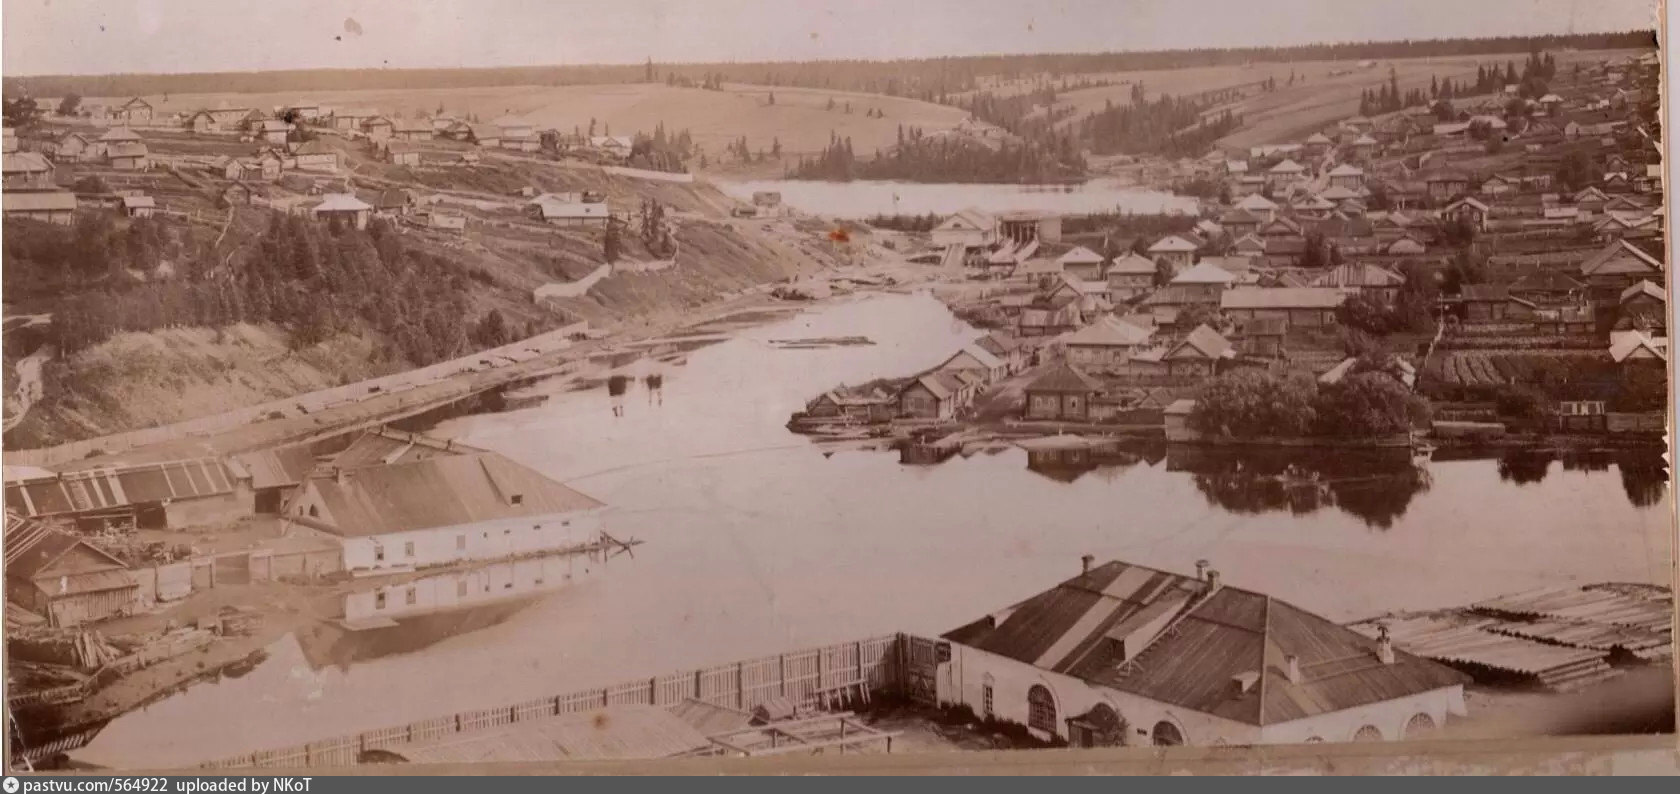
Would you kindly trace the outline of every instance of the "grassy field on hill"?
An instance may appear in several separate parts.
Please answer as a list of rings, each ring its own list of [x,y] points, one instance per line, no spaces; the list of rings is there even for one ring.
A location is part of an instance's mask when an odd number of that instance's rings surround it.
[[[958,109],[906,98],[816,89],[726,84],[722,91],[643,84],[524,86],[440,89],[332,91],[300,95],[294,92],[263,94],[180,94],[148,98],[162,114],[225,106],[267,109],[307,100],[339,108],[366,108],[385,113],[434,115],[440,107],[454,116],[475,115],[485,122],[510,114],[543,128],[588,130],[591,119],[597,121],[597,134],[650,133],[661,123],[671,132],[687,128],[710,159],[721,156],[727,144],[745,136],[750,150],[768,150],[778,137],[786,154],[816,153],[828,144],[831,134],[852,138],[857,151],[867,152],[896,143],[899,125],[924,127],[929,132],[954,126],[968,114]],[[124,100],[90,98],[83,102],[119,103]],[[878,108],[884,116],[870,119],[865,114]]]

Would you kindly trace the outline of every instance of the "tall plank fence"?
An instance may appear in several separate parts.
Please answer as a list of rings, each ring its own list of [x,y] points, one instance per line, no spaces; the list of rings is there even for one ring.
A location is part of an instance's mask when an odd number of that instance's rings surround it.
[[[873,692],[896,691],[902,687],[902,654],[907,635],[893,634],[642,679],[495,708],[463,712],[281,749],[253,753],[206,763],[204,768],[300,767],[349,766],[358,764],[362,753],[376,749],[394,749],[410,743],[430,741],[462,733],[620,705],[672,706],[690,699],[746,712],[777,697],[799,702],[817,698],[819,693],[843,687],[864,687]]]

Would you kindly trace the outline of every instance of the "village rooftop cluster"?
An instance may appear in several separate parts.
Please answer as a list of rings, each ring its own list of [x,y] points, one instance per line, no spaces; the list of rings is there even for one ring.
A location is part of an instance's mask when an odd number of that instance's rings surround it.
[[[1052,213],[962,211],[934,225],[916,259],[967,281],[971,288],[947,302],[987,333],[924,373],[860,385],[840,386],[812,399],[791,425],[809,432],[847,435],[928,434],[966,424],[1021,431],[1163,434],[1171,441],[1243,440],[1226,417],[1194,417],[1203,387],[1242,374],[1273,383],[1306,376],[1324,389],[1371,372],[1434,404],[1434,422],[1400,421],[1398,427],[1325,431],[1361,443],[1404,443],[1413,430],[1447,441],[1536,432],[1653,434],[1663,427],[1661,374],[1668,356],[1659,146],[1651,130],[1658,69],[1653,55],[1595,64],[1554,76],[1544,97],[1521,98],[1514,89],[1347,119],[1295,141],[1213,153],[1184,169],[1219,183],[1224,200],[1205,200],[1200,214],[1171,220],[1181,231],[1145,234]]]

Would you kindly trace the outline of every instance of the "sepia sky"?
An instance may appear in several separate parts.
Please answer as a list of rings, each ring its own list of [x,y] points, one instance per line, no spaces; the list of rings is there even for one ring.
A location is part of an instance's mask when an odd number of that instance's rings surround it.
[[[1656,27],[1652,0],[754,0],[168,0],[3,0],[3,70],[7,75],[225,71],[306,68],[450,67],[639,62],[648,57],[670,62],[921,57],[993,53],[1080,52],[1625,30]]]

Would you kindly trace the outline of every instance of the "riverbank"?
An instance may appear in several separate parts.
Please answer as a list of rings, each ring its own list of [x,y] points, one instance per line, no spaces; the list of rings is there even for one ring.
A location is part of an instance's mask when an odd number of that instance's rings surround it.
[[[78,469],[106,463],[159,461],[240,452],[317,439],[431,411],[470,396],[512,384],[585,372],[591,362],[613,359],[638,346],[679,341],[676,337],[718,324],[724,332],[741,327],[728,321],[734,316],[756,314],[763,320],[782,312],[811,307],[811,302],[790,303],[769,295],[779,284],[767,283],[748,289],[719,295],[715,302],[621,324],[612,331],[564,345],[550,346],[516,360],[480,354],[461,359],[456,366],[427,368],[446,370],[401,390],[348,387],[351,397],[334,397],[335,403],[316,398],[316,393],[296,395],[287,402],[301,406],[296,414],[245,422],[221,430],[193,433],[184,428],[169,439],[128,448],[97,438],[77,443],[77,451],[88,450],[69,459],[40,463],[30,449],[9,453],[20,462]],[[824,279],[843,282],[872,281],[907,286],[930,279],[927,269],[873,255],[865,263],[825,270]],[[347,390],[342,387],[332,390],[335,395]]]

